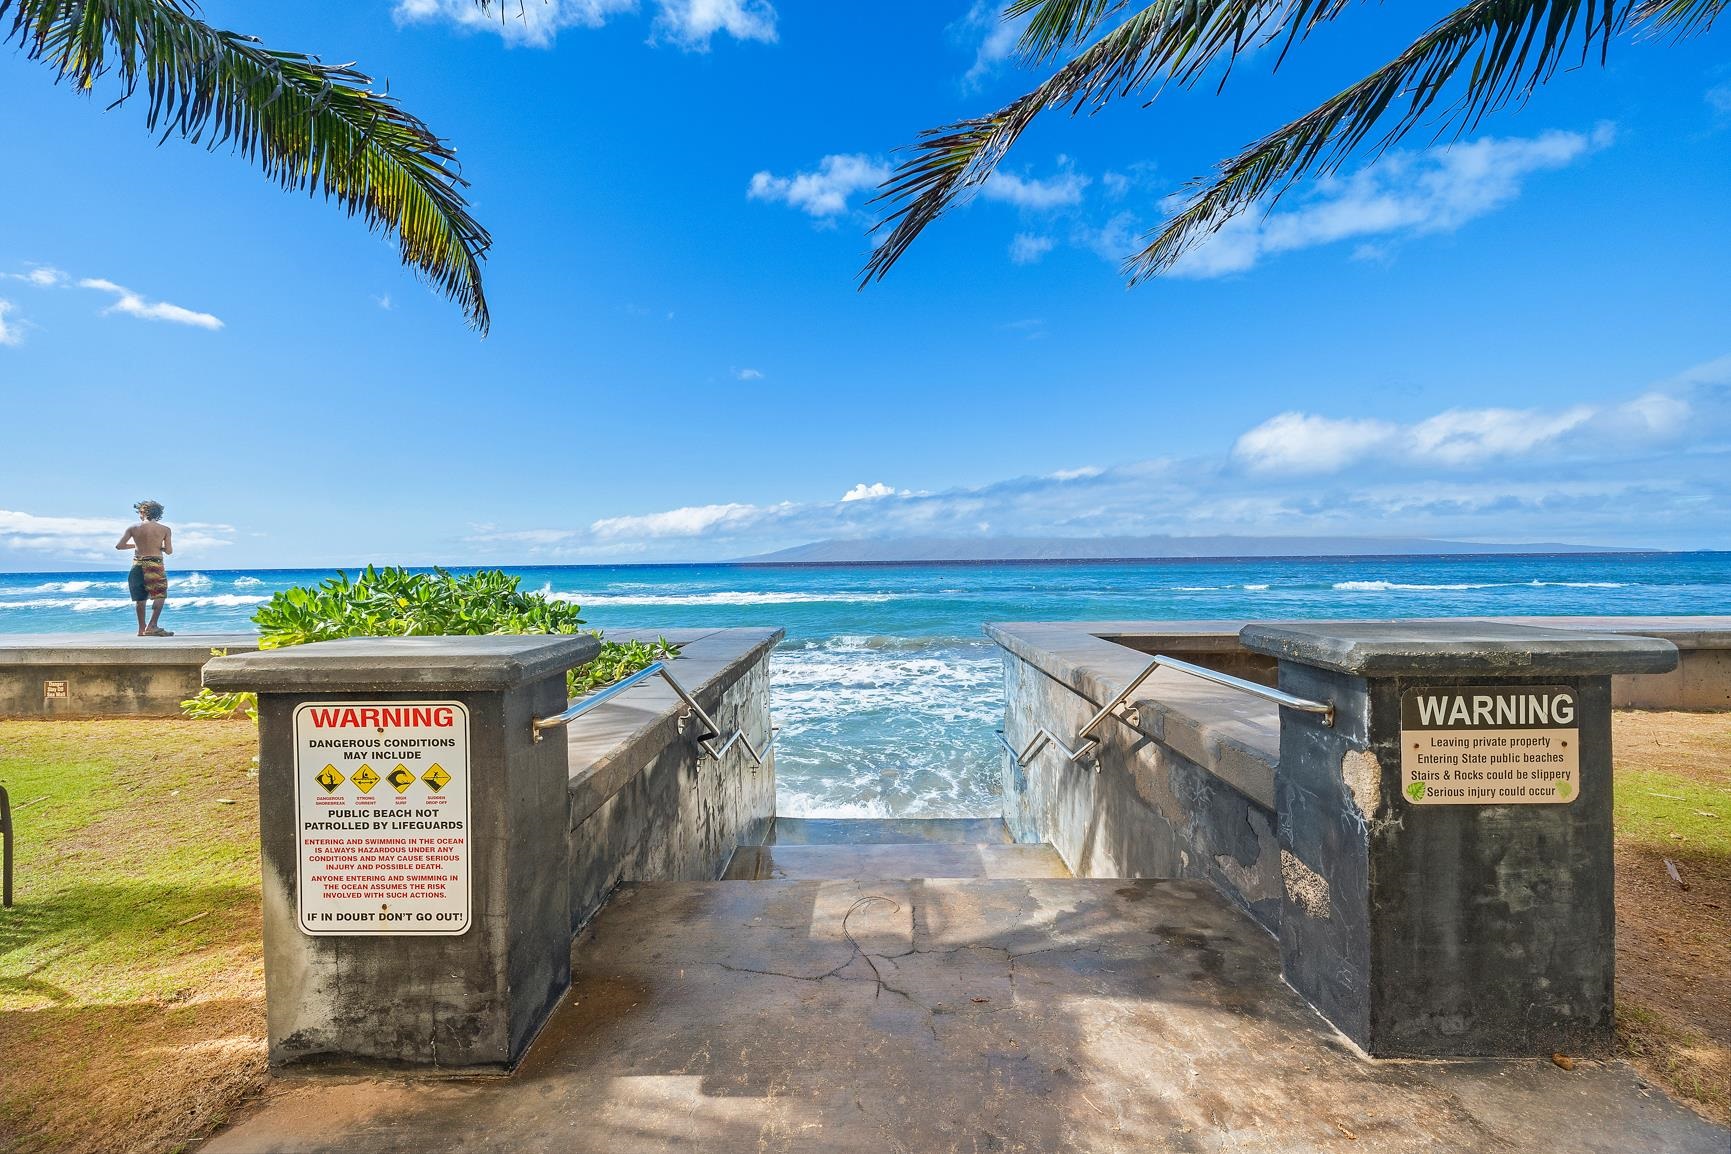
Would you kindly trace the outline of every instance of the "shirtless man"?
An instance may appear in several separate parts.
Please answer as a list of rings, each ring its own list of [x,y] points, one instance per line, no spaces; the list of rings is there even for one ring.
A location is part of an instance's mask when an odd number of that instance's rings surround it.
[[[139,636],[167,637],[174,635],[158,625],[167,594],[167,581],[163,558],[173,552],[171,529],[159,521],[165,509],[158,501],[140,501],[134,508],[142,520],[125,531],[116,546],[117,550],[134,549],[134,563],[128,575],[128,586],[136,611]],[[147,598],[152,605],[147,626],[145,608]]]

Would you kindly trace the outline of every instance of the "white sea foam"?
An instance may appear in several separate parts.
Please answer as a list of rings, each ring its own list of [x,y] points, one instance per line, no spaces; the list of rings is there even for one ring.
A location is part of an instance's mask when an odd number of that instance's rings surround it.
[[[1266,583],[1258,584],[1246,584],[1241,587],[1246,591],[1265,591],[1269,589],[1270,585]]]
[[[80,593],[98,589],[125,590],[127,586],[125,581],[102,581],[94,579],[45,583],[16,589],[0,591],[0,595],[8,596],[47,593]]]
[[[172,578],[181,588],[207,588],[213,584],[212,579],[202,573],[194,571],[181,576]]]
[[[0,609],[58,609],[81,613],[115,611],[129,609],[132,603],[127,599],[82,597],[62,597],[58,598],[36,598],[20,601],[0,601]],[[168,606],[178,608],[234,607],[261,603],[269,599],[263,596],[235,594],[214,594],[195,596],[172,596],[167,599]]]
[[[233,581],[233,585],[237,587],[254,587],[262,585],[263,581],[257,577],[247,576],[242,576],[237,578]]]
[[[1441,584],[1392,582],[1384,580],[1371,580],[1367,581],[1347,581],[1334,583],[1332,589],[1339,591],[1372,592],[1407,591],[1465,591],[1499,587],[1505,583],[1459,583]]]
[[[1002,666],[995,647],[983,639],[917,638],[855,634],[792,642],[775,652],[772,662],[772,706],[781,731],[777,754],[778,812],[793,816],[965,816],[997,811],[997,768],[989,733],[1002,717]]]
[[[678,594],[591,594],[563,591],[547,591],[547,597],[586,606],[737,606],[817,603],[879,603],[919,596],[914,594],[851,592],[820,593],[816,592],[764,592],[724,591]]]

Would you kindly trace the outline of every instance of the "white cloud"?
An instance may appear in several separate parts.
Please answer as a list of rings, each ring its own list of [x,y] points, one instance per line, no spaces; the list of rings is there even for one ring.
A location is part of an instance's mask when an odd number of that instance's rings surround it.
[[[1731,116],[1731,83],[1725,83],[1714,86],[1706,91],[1705,98],[1710,107],[1718,114]]]
[[[484,11],[475,0],[397,0],[392,12],[398,25],[435,22],[443,22],[466,31],[490,31],[499,34],[506,43],[545,47],[552,44],[560,30],[574,27],[599,28],[612,16],[637,10],[636,0],[496,0]]]
[[[396,0],[392,13],[398,25],[441,22],[464,31],[489,31],[498,34],[507,44],[550,47],[560,31],[573,28],[599,28],[613,17],[638,11],[638,0],[494,0],[485,10],[474,0]],[[657,13],[652,26],[652,38],[665,40],[689,51],[707,51],[714,36],[722,33],[740,40],[776,41],[776,11],[768,0],[656,0]]]
[[[974,46],[975,56],[974,61],[963,77],[963,88],[975,91],[1012,56],[1029,19],[1027,15],[1010,20],[1003,19],[1003,0],[975,0],[969,10],[952,29],[954,36]]]
[[[758,369],[749,367],[737,370],[735,374],[736,379],[740,381],[754,381],[764,379],[764,373]]]
[[[22,281],[37,287],[55,287],[65,284],[68,280],[67,273],[51,266],[37,265],[22,273],[10,273],[0,274],[7,279]]]
[[[703,536],[725,528],[736,529],[745,527],[774,509],[736,503],[687,507],[656,513],[605,518],[594,521],[589,528],[592,533],[601,538],[642,537],[656,538]]]
[[[1372,237],[1396,238],[1452,232],[1518,198],[1528,175],[1566,167],[1613,142],[1615,128],[1605,123],[1589,134],[1553,130],[1531,138],[1488,138],[1415,152],[1393,152],[1349,176],[1320,179],[1293,197],[1298,206],[1260,215],[1254,210],[1241,214],[1184,256],[1172,270],[1173,275],[1208,278],[1246,271],[1269,256],[1352,239]]]
[[[1370,418],[1334,418],[1286,411],[1241,435],[1233,447],[1233,457],[1255,472],[1333,473],[1370,458],[1392,457],[1454,468],[1494,459],[1518,457],[1553,443],[1587,423],[1597,412],[1590,406],[1577,406],[1555,412],[1493,408],[1448,410],[1407,426]]]
[[[1014,236],[1009,247],[1010,260],[1017,264],[1037,263],[1054,247],[1055,241],[1048,236],[1025,233],[1019,233]]]
[[[1115,264],[1120,263],[1141,247],[1140,235],[1142,230],[1134,213],[1123,211],[1113,215],[1100,228],[1078,227],[1073,238],[1077,244],[1090,249],[1102,258]]]
[[[1395,435],[1396,427],[1384,421],[1369,419],[1335,419],[1295,412],[1286,412],[1271,418],[1240,436],[1233,449],[1234,457],[1257,471],[1287,471],[1330,472],[1340,469],[1366,453],[1384,446]]]
[[[1009,535],[1087,537],[1163,534],[1366,535],[1700,547],[1731,537],[1731,356],[1634,393],[1556,409],[1456,408],[1403,423],[1370,415],[1338,419],[1296,412],[1278,415],[1247,431],[1228,452],[1200,448],[1190,456],[1073,467],[930,492],[899,489],[882,480],[856,484],[835,498],[799,502],[706,504],[595,520],[586,527],[493,532],[470,540],[519,543],[538,556],[575,558],[630,554],[667,559],[728,558],[826,538]]]
[[[836,154],[823,157],[816,171],[799,172],[790,177],[779,177],[766,170],[757,172],[748,186],[748,198],[784,203],[820,220],[828,220],[849,211],[849,197],[858,192],[874,188],[889,178],[891,169],[881,161],[863,154]]]
[[[1026,210],[1041,211],[1079,204],[1090,181],[1088,177],[1071,171],[1064,171],[1048,179],[1025,177],[1000,170],[994,173],[980,188],[980,195],[986,199],[1008,203]]]
[[[777,40],[776,11],[766,0],[659,0],[659,11],[654,26],[656,31],[687,50],[708,51],[713,36],[719,31],[738,39],[773,43]]]
[[[194,311],[168,302],[150,302],[132,291],[109,280],[98,278],[86,278],[78,282],[80,287],[111,293],[116,297],[115,303],[106,308],[103,313],[119,312],[142,319],[168,322],[202,328],[213,331],[221,329],[224,323],[212,314]]]
[[[840,499],[844,503],[866,500],[873,500],[896,495],[896,491],[893,487],[881,482],[869,484],[863,483],[857,484],[847,491]]]
[[[12,302],[0,298],[0,346],[16,346],[22,343],[23,338],[22,325],[18,322],[7,322],[7,316],[15,307]]]
[[[375,295],[373,299],[378,308],[384,311],[392,311],[394,307],[392,299],[389,294]]]
[[[1511,409],[1450,410],[1421,421],[1410,430],[1409,448],[1422,458],[1448,465],[1471,464],[1490,458],[1519,455],[1551,442],[1586,422],[1596,411],[1588,406],[1578,406],[1556,413]]]
[[[0,549],[87,561],[109,561],[118,557],[113,545],[133,520],[119,518],[40,515],[0,508]],[[174,523],[176,546],[186,549],[206,549],[229,545],[235,532],[230,525],[198,522]]]

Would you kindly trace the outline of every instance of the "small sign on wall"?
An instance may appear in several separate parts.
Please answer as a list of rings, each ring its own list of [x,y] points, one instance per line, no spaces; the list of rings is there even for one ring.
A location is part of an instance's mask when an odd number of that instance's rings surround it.
[[[1573,802],[1580,790],[1578,701],[1574,690],[1566,687],[1493,685],[1409,689],[1402,697],[1401,752],[1403,796],[1412,804],[1559,804]]]
[[[69,700],[69,682],[65,680],[46,680],[44,684],[44,700]]]

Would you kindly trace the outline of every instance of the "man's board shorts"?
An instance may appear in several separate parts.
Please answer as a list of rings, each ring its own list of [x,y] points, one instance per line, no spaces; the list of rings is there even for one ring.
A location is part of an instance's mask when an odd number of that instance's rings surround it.
[[[168,585],[163,559],[159,558],[143,558],[134,563],[128,575],[128,583],[131,599],[135,602],[158,599],[166,597]]]

